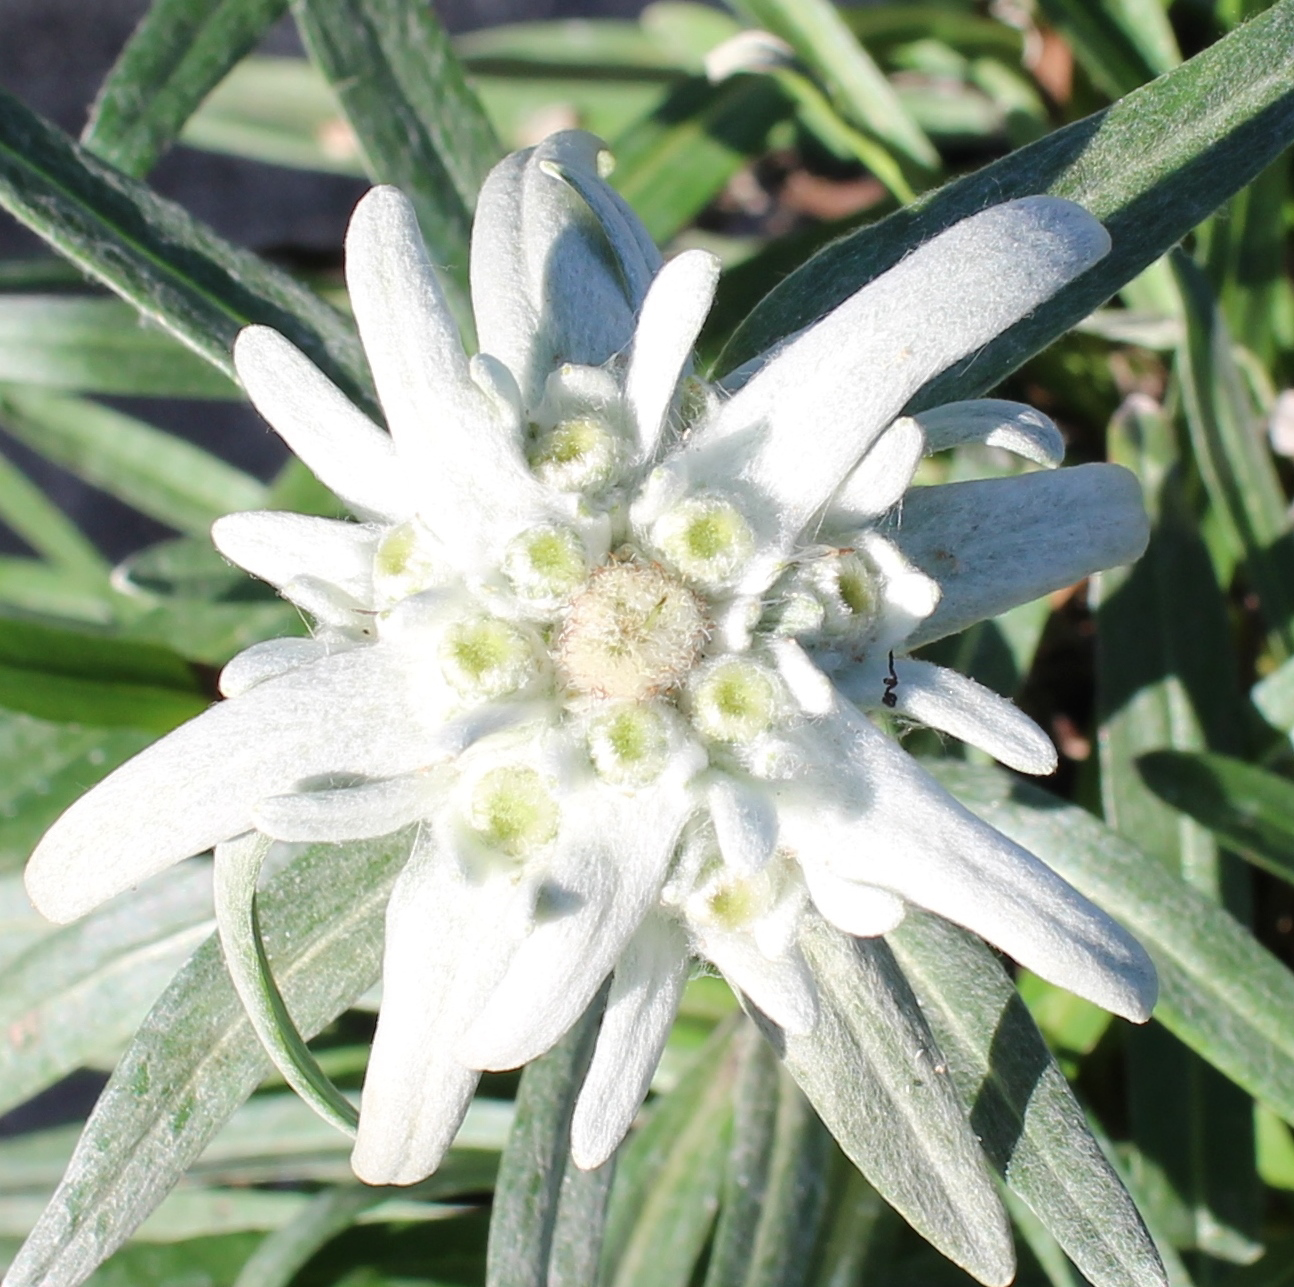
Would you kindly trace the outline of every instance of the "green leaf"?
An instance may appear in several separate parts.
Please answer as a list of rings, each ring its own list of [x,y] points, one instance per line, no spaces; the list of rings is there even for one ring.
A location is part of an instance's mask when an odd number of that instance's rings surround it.
[[[1100,91],[1112,99],[1128,93],[1179,64],[1181,59],[1171,25],[1159,0],[1040,0],[1040,7],[1047,20],[1067,37],[1083,69]]]
[[[1210,898],[1243,917],[1249,904],[1245,872],[1219,853],[1211,835],[1150,792],[1133,767],[1143,753],[1161,748],[1197,750],[1206,745],[1238,747],[1245,741],[1238,719],[1241,706],[1227,608],[1186,498],[1184,465],[1168,418],[1147,398],[1129,398],[1109,428],[1110,459],[1131,468],[1140,478],[1154,527],[1148,549],[1135,568],[1110,570],[1098,577],[1098,699],[1101,784],[1106,820],[1142,850]],[[1134,1142],[1141,1156],[1157,1168],[1181,1215],[1174,1245],[1196,1248],[1223,1259],[1247,1261],[1257,1255],[1260,1205],[1250,1098],[1160,1028],[1125,1031],[1128,1092]]]
[[[590,1172],[567,1164],[563,1173],[547,1273],[548,1287],[597,1287],[610,1190],[615,1170],[615,1157]]]
[[[1287,275],[1271,270],[1280,261],[1285,237],[1284,211],[1291,192],[1288,157],[1274,163],[1229,202],[1226,208],[1202,228],[1197,244],[1197,259],[1205,265],[1233,336],[1262,363],[1272,368],[1284,352],[1294,347],[1294,288]]]
[[[0,386],[0,426],[43,456],[136,509],[176,529],[205,537],[214,520],[227,512],[263,507],[267,489],[256,479],[202,449],[131,416],[84,399],[13,386]]]
[[[850,1284],[878,1281],[884,1241],[883,1232],[889,1223],[898,1224],[898,1217],[846,1158],[836,1149],[829,1170],[830,1208],[819,1239],[810,1280],[812,1287],[839,1287]]]
[[[211,933],[211,914],[206,865],[189,865],[166,874],[131,901],[114,901],[79,922],[48,934],[5,968],[5,986],[0,995],[0,1024],[9,1037],[0,1046],[0,1114],[11,1109],[93,1059],[111,1056],[130,1036],[194,947]]]
[[[926,179],[940,167],[939,157],[932,144],[904,108],[897,94],[829,0],[733,0],[733,6],[755,23],[785,40],[826,87],[837,110],[860,129],[877,140],[898,159],[911,180]]]
[[[1283,880],[1294,884],[1294,783],[1267,770],[1230,756],[1165,750],[1141,756],[1136,766],[1149,789],[1170,807],[1182,813],[1215,834],[1227,848]]]
[[[256,893],[263,864],[274,842],[253,831],[217,847],[213,887],[216,919],[226,966],[258,1039],[289,1086],[325,1121],[339,1131],[354,1136],[358,1123],[358,1112],[327,1076],[301,1038],[278,988],[268,960],[259,922]]]
[[[337,95],[356,134],[371,178],[398,186],[412,198],[432,262],[445,269],[465,302],[472,209],[487,172],[502,154],[500,146],[430,6],[417,0],[293,0],[293,12],[309,51]]]
[[[734,1022],[721,1024],[676,1089],[653,1104],[648,1122],[622,1148],[608,1212],[602,1260],[602,1281],[609,1287],[688,1287],[711,1230],[723,1181],[732,1123],[732,1093],[739,1063],[733,1047]]]
[[[248,1259],[237,1277],[236,1287],[286,1287],[314,1254],[335,1236],[351,1226],[362,1212],[384,1198],[384,1191],[355,1184],[332,1187],[314,1196],[299,1216],[268,1236]]]
[[[766,1185],[758,1222],[753,1232],[749,1262],[744,1279],[745,1287],[799,1287],[808,1281],[819,1234],[827,1213],[829,1165],[836,1151],[829,1134],[785,1068],[779,1076],[779,1091]]]
[[[932,761],[926,767],[975,813],[1035,854],[1137,936],[1153,957],[1160,978],[1160,998],[1155,1013],[1157,1020],[1236,1083],[1285,1118],[1294,1122],[1294,976],[1224,910],[1176,877],[1087,812],[993,767]]]
[[[549,1267],[565,1174],[568,1168],[570,1127],[575,1104],[593,1053],[605,1003],[609,980],[584,1014],[555,1047],[525,1068],[518,1091],[514,1124],[501,1162],[493,1201],[486,1269],[486,1287],[546,1287],[549,1281]],[[597,1242],[599,1230],[589,1229],[585,1234]]]
[[[779,1094],[780,1069],[776,1055],[753,1024],[743,1024],[733,1040],[739,1067],[733,1092],[733,1122],[717,1220],[703,1287],[740,1287],[746,1280],[767,1192]]]
[[[1029,194],[1049,193],[1079,202],[1106,224],[1114,245],[1106,259],[974,356],[937,379],[918,396],[921,407],[970,396],[991,387],[1031,355],[1088,314],[1187,233],[1225,199],[1245,185],[1286,147],[1294,133],[1294,0],[1280,0],[1274,7],[1181,66],[1101,113],[1065,127],[824,250],[772,290],[732,337],[717,365],[720,372],[735,369],[821,317],[899,260],[911,247],[990,204]]]
[[[362,405],[369,406],[368,377],[351,323],[302,284],[253,255],[222,240],[174,204],[103,163],[9,95],[0,92],[0,204],[87,273],[100,280],[232,379],[231,345],[239,329],[254,322],[271,326],[283,333]]]
[[[58,566],[58,572],[96,589],[105,589],[109,572],[108,564],[94,546],[48,497],[17,468],[0,456],[0,519],[39,554]],[[0,424],[7,428],[3,413],[3,404],[0,400]]]
[[[149,10],[99,90],[81,140],[90,151],[130,175],[146,175],[179,134],[181,127],[221,77],[252,48],[287,5],[285,0],[159,0]]]
[[[1008,1283],[1014,1268],[1010,1236],[993,1182],[940,1053],[905,978],[883,940],[854,940],[816,920],[805,923],[800,945],[819,985],[819,1018],[811,1033],[786,1034],[757,1012],[754,1016],[842,1149],[883,1197],[943,1254],[985,1283]]]
[[[108,625],[114,621],[115,603],[107,579],[99,576],[88,578],[84,572],[23,557],[0,556],[0,606],[20,612],[50,617],[80,624]]]
[[[269,1064],[225,971],[217,939],[203,945],[157,1003],[124,1056],[90,1120],[64,1179],[9,1271],[8,1287],[73,1287],[118,1247],[162,1198],[215,1133],[262,1078]],[[312,847],[269,882],[260,903],[276,975],[299,1028],[308,1034],[319,1030],[374,981],[378,973],[385,902],[407,852],[401,841],[385,840],[342,847]]]
[[[145,324],[134,309],[118,299],[16,294],[0,296],[0,381],[31,384],[101,394],[233,399],[241,396],[237,385],[159,328]]]
[[[979,1138],[993,1164],[1095,1287],[1124,1287],[1165,1281],[1162,1265],[1134,1205],[1088,1130],[1084,1112],[994,953],[982,941],[947,922],[914,910],[887,939],[921,1002]]]
[[[694,49],[651,20],[652,11],[675,6],[650,5],[641,23],[615,19],[583,19],[512,23],[464,33],[455,37],[454,46],[466,69],[475,76],[488,75],[516,77],[542,74],[552,78],[574,74],[597,78],[634,77],[653,72],[663,74],[663,79],[702,70],[702,56],[716,39]],[[720,13],[713,16],[728,35],[738,30],[733,21]]]
[[[46,722],[32,717],[0,710],[0,871],[19,867],[26,861],[36,840],[64,809],[93,784],[152,740],[154,735],[131,729],[103,729]]]
[[[85,147],[127,174],[143,176],[176,139],[181,127],[213,87],[254,45],[286,8],[286,0],[155,0],[99,91],[83,136]]]
[[[790,105],[775,83],[766,77],[738,76],[713,85],[703,78],[691,78],[678,85],[648,116],[614,140],[616,167],[611,180],[639,216],[656,242],[666,243],[684,227],[717,195],[736,172],[764,149],[770,128],[790,113]]]
[[[156,646],[0,617],[0,706],[49,719],[106,727],[119,726],[165,732],[206,709],[212,699],[203,689],[195,672],[178,654]]]
[[[252,55],[233,68],[186,123],[180,141],[191,147],[232,154],[277,165],[362,176],[366,175],[357,140],[331,88],[314,65],[300,58]]]
[[[1252,400],[1233,357],[1231,337],[1203,272],[1179,252],[1171,258],[1186,320],[1186,338],[1177,358],[1185,412],[1197,463],[1207,491],[1235,557],[1242,559],[1272,638],[1273,649],[1282,660],[1294,653],[1294,536],[1289,532],[1286,500]]]

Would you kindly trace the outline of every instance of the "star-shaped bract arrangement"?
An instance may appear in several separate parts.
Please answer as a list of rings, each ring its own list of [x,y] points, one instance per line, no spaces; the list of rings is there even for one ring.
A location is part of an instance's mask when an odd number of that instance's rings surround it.
[[[553,1047],[611,976],[605,1014],[572,1124],[572,1156],[589,1168],[613,1153],[642,1103],[695,957],[712,963],[765,1019],[792,1034],[814,1029],[820,984],[800,947],[807,931],[874,937],[894,929],[912,904],[972,930],[1044,978],[1138,1021],[1153,1003],[1154,971],[1137,942],[1038,860],[969,813],[867,716],[885,709],[967,741],[1021,772],[1049,773],[1056,755],[1046,736],[1002,697],[907,651],[1141,553],[1148,533],[1136,483],[1125,470],[1100,464],[908,489],[923,454],[987,442],[1052,468],[1063,454],[1055,425],[1028,407],[989,399],[901,415],[922,385],[1026,315],[1107,253],[1107,234],[1080,206],[1042,196],[985,209],[928,241],[811,327],[715,386],[690,373],[691,350],[716,288],[718,261],[699,249],[663,261],[631,211],[604,181],[599,141],[571,131],[501,162],[482,190],[472,246],[472,295],[481,352],[469,358],[428,262],[409,202],[394,188],[374,188],[357,207],[347,241],[347,285],[388,428],[381,430],[276,331],[252,326],[236,342],[236,366],[253,403],[357,521],[278,513],[233,513],[214,527],[223,554],[276,587],[313,620],[313,636],[255,644],[223,670],[223,701],[121,767],[65,813],[34,853],[26,876],[33,901],[53,920],[70,920],[178,860],[255,832],[282,842],[347,842],[413,828],[412,852],[389,900],[381,1013],[363,1094],[354,1169],[372,1183],[412,1183],[434,1170],[453,1138],[483,1070],[516,1068]]]

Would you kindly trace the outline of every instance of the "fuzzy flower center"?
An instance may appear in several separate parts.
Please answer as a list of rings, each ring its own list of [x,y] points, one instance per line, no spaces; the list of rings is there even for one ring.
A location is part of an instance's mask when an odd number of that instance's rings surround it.
[[[581,593],[572,601],[558,644],[557,660],[569,687],[580,694],[602,698],[638,700],[665,693],[677,686],[695,666],[709,630],[704,604],[693,591],[655,564],[625,563],[608,564],[596,570]]]

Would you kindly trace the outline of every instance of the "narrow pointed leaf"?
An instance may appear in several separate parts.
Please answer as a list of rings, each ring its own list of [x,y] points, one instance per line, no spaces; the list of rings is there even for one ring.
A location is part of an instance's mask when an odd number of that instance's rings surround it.
[[[1243,919],[1249,903],[1244,872],[1231,857],[1219,854],[1212,835],[1149,792],[1133,765],[1145,751],[1243,745],[1240,693],[1227,609],[1184,491],[1184,466],[1169,419],[1147,399],[1130,399],[1111,424],[1108,438],[1111,459],[1134,470],[1141,482],[1153,525],[1150,544],[1135,568],[1106,571],[1099,576],[1097,671],[1101,784],[1106,821],[1166,868]],[[1173,1037],[1154,1026],[1126,1031],[1127,1089],[1135,1146],[1152,1162],[1179,1199],[1185,1225],[1177,1242],[1228,1260],[1251,1258],[1258,1250],[1259,1202],[1250,1098]]]
[[[551,1051],[528,1065],[522,1076],[511,1133],[501,1163],[493,1201],[486,1269],[486,1287],[547,1287],[554,1234],[563,1190],[563,1176],[568,1168],[570,1128],[575,1103],[592,1055],[606,998],[606,985],[584,1015]]]
[[[0,380],[101,394],[218,398],[238,398],[241,392],[232,381],[160,328],[142,324],[137,312],[119,299],[16,294],[0,296]]]
[[[765,1194],[750,1250],[750,1261],[744,1280],[746,1287],[802,1287],[808,1280],[819,1235],[827,1214],[829,1164],[835,1151],[830,1135],[787,1071],[782,1068]]]
[[[1010,1237],[995,1188],[941,1055],[894,957],[882,940],[855,940],[814,921],[802,932],[802,947],[818,982],[820,1015],[811,1033],[788,1035],[756,1012],[755,1017],[841,1147],[874,1187],[933,1245],[984,1283],[1008,1283],[1014,1270]]]
[[[1131,92],[1157,75],[1167,72],[1181,61],[1173,33],[1159,0],[1041,0],[1040,7],[1048,20],[1065,35],[1073,47],[1078,60],[1097,88],[1112,100]]]
[[[489,169],[501,157],[501,148],[432,8],[415,0],[293,0],[293,12],[312,57],[336,92],[357,138],[371,178],[398,186],[412,198],[433,263],[447,270],[450,281],[465,299],[471,217],[476,195]]]
[[[0,426],[43,456],[158,521],[205,539],[215,519],[230,511],[261,508],[265,504],[266,489],[258,480],[198,447],[131,416],[87,400],[29,388],[0,385]]]
[[[731,1098],[739,1063],[733,1047],[734,1024],[726,1022],[714,1033],[678,1086],[654,1105],[648,1122],[622,1149],[608,1214],[602,1261],[602,1281],[610,1287],[688,1287],[712,1227],[722,1185],[732,1122]]]
[[[739,75],[715,85],[701,78],[690,78],[671,91],[649,115],[618,136],[614,144],[616,166],[610,181],[628,201],[657,243],[666,243],[693,220],[739,170],[764,149],[770,128],[790,114],[790,104],[770,78]]]
[[[1164,1283],[1163,1267],[1135,1207],[1088,1131],[1083,1111],[996,956],[981,940],[936,917],[911,910],[900,929],[887,937],[933,1028],[976,1132],[992,1162],[1095,1287],[1127,1287]]]
[[[43,721],[26,715],[0,710],[0,870],[20,869],[42,833],[75,798],[153,739],[153,735],[133,729],[101,729]],[[22,893],[22,906],[30,906]]]
[[[594,1170],[585,1171],[568,1164],[563,1175],[548,1267],[548,1287],[597,1287],[600,1264],[611,1186],[614,1177],[616,1160],[614,1156]]]
[[[1155,1018],[1232,1080],[1285,1118],[1294,1122],[1294,975],[1223,909],[1178,879],[1089,813],[993,767],[931,762],[928,768],[974,812],[1043,859],[1077,889],[1106,910],[1138,938],[1154,960],[1161,985]]]
[[[269,1065],[226,972],[215,937],[205,942],[155,1006],[114,1074],[87,1127],[62,1183],[8,1272],[8,1287],[76,1287],[119,1245],[162,1199],[219,1128],[264,1076]],[[315,1033],[376,980],[386,898],[406,855],[406,841],[389,838],[370,844],[310,849],[271,881],[264,892],[262,907],[276,975],[302,1032]]]
[[[329,1188],[314,1196],[299,1215],[266,1237],[243,1267],[233,1287],[287,1287],[296,1274],[322,1246],[352,1225],[360,1214],[386,1197],[385,1191],[355,1184]]]
[[[105,585],[110,571],[108,563],[76,526],[25,474],[5,458],[0,458],[0,520],[30,545],[35,552],[59,567],[69,575],[83,580],[89,585]],[[0,403],[0,425],[8,429],[9,422]]]
[[[92,277],[104,283],[232,379],[231,345],[239,329],[253,323],[269,325],[283,333],[347,391],[367,404],[368,377],[352,327],[342,315],[297,281],[253,254],[227,243],[175,205],[99,160],[8,94],[0,93],[0,204]]]
[[[216,919],[226,968],[258,1038],[286,1082],[320,1117],[342,1133],[353,1135],[358,1122],[358,1112],[326,1075],[304,1043],[288,1011],[270,967],[260,927],[256,893],[261,870],[273,842],[254,833],[217,846],[213,886]]]
[[[204,690],[195,671],[178,654],[156,646],[54,627],[0,616],[0,705],[45,719],[108,727],[120,726],[164,732],[204,711],[212,697]]]
[[[1294,782],[1242,760],[1219,754],[1164,751],[1144,755],[1135,766],[1147,785],[1163,801],[1214,833],[1228,848],[1281,879],[1294,884]]]
[[[837,110],[892,151],[912,177],[926,177],[940,168],[938,153],[903,105],[892,86],[850,30],[844,18],[828,0],[735,0],[734,6],[758,24],[787,41],[828,90]]]
[[[1177,359],[1184,406],[1198,468],[1234,557],[1242,559],[1279,656],[1294,654],[1294,535],[1290,534],[1285,496],[1252,399],[1234,359],[1230,334],[1203,272],[1179,253],[1171,259],[1183,306],[1187,336]]]
[[[740,1065],[733,1095],[733,1127],[722,1191],[722,1200],[706,1272],[705,1287],[741,1287],[747,1276],[767,1191],[779,1095],[779,1067],[776,1055],[753,1024],[743,1026],[735,1037]]]
[[[93,106],[83,140],[88,149],[129,175],[143,176],[175,140],[184,123],[208,93],[257,41],[286,8],[286,0],[160,0],[152,5],[106,79]]]
[[[988,205],[1029,194],[1047,193],[1076,201],[1105,223],[1114,245],[1107,259],[964,363],[932,382],[915,402],[922,407],[973,396],[998,383],[1008,372],[1085,316],[1180,239],[1220,203],[1251,180],[1288,145],[1294,133],[1294,0],[1279,0],[1271,9],[1166,75],[1099,114],[1071,124],[950,185],[917,204],[833,244],[779,284],[739,327],[717,364],[719,371],[735,369],[825,314],[930,236]]]
[[[212,927],[206,864],[192,864],[168,873],[133,901],[115,900],[83,920],[47,936],[5,967],[5,984],[0,996],[0,1026],[9,1038],[0,1044],[0,1113],[6,1112],[91,1060],[109,1055],[130,1037],[171,978]]]

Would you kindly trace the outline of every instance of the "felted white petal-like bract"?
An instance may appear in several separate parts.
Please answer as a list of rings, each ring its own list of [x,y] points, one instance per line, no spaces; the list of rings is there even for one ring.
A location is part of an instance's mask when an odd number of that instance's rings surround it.
[[[716,257],[702,250],[688,250],[668,262],[656,276],[642,304],[629,357],[624,396],[637,433],[639,460],[646,463],[654,456],[681,377],[686,368],[694,343],[711,305],[721,266]]]
[[[867,709],[880,709],[883,705],[988,753],[1005,765],[1025,774],[1047,775],[1057,768],[1057,751],[1045,732],[1011,702],[954,670],[923,661],[903,658],[893,662],[897,685],[885,685],[888,665],[879,658],[868,666],[858,666],[837,680],[838,689]],[[884,702],[887,693],[893,698],[892,704]]]
[[[571,797],[552,859],[546,862],[535,927],[516,953],[507,972],[457,1046],[457,1057],[468,1066],[495,1071],[517,1067],[549,1049],[583,1012],[658,896],[679,831],[692,807],[687,795],[668,788],[629,795],[610,789],[595,789]]]
[[[289,637],[260,642],[245,649],[227,663],[220,675],[220,691],[224,697],[236,697],[258,684],[318,660],[330,651],[329,645],[318,638],[295,638]]]
[[[437,708],[410,678],[408,653],[400,649],[376,646],[327,656],[215,706],[140,753],[67,810],[41,840],[27,867],[26,883],[33,902],[49,919],[64,923],[179,860],[250,829],[252,808],[261,799],[288,791],[305,779],[336,776],[344,779],[390,777],[420,768],[441,732]],[[329,713],[323,722],[312,717],[322,707]]]
[[[906,644],[912,649],[1076,582],[1095,571],[1132,562],[1142,554],[1150,533],[1136,477],[1118,465],[1096,463],[1002,479],[989,479],[912,489],[888,534],[910,560],[937,581],[942,592],[937,609],[914,629]]]
[[[687,940],[679,927],[664,916],[650,912],[622,953],[615,970],[594,1053],[577,1100],[571,1124],[571,1156],[579,1168],[592,1169],[606,1162],[624,1137],[647,1094],[681,999],[690,961]]]
[[[826,521],[833,529],[856,527],[885,513],[900,501],[910,484],[915,470],[926,450],[926,437],[919,419],[903,417],[894,422],[870,447],[829,504]]]
[[[833,528],[856,528],[871,519],[877,519],[901,501],[925,452],[925,435],[919,421],[906,414],[895,421],[868,449],[827,507],[827,524]]]
[[[525,408],[532,412],[540,402],[548,375],[564,362],[598,366],[631,343],[639,298],[632,297],[615,265],[606,233],[578,191],[544,167],[556,164],[568,175],[583,173],[592,181],[601,181],[598,158],[606,151],[598,138],[577,130],[553,135],[535,148],[512,154],[491,171],[478,200],[471,245],[471,283],[473,307],[481,349],[502,361],[516,378]],[[644,256],[641,244],[624,252]]]
[[[844,878],[876,886],[972,930],[1045,979],[1135,1021],[1145,1020],[1155,999],[1156,983],[1154,967],[1136,940],[1036,858],[972,815],[862,715],[842,707],[835,718],[816,727],[821,753],[853,780],[853,799],[843,779],[833,789],[786,790],[781,816],[786,843]]]
[[[716,775],[707,786],[706,799],[720,852],[726,864],[739,873],[749,874],[759,871],[773,854],[777,841],[777,814],[772,798],[762,785],[726,773]]]
[[[818,862],[810,861],[803,864],[804,875],[812,901],[824,918],[841,930],[857,937],[873,937],[887,934],[901,924],[905,914],[904,902],[890,891],[846,879],[832,872]]]
[[[456,326],[430,264],[411,203],[397,188],[373,188],[357,206],[347,236],[348,290],[391,433],[403,460],[413,471],[419,514],[431,529],[468,565],[549,510],[543,491],[527,467],[520,446],[521,425],[508,415],[505,401],[484,390],[474,378]]]
[[[212,539],[220,553],[247,571],[279,589],[303,578],[326,580],[357,603],[371,606],[373,602],[373,566],[381,529],[373,525],[344,522],[315,516],[281,512],[245,511],[222,516],[212,527]]]
[[[818,1015],[817,990],[813,975],[798,948],[792,945],[778,956],[770,956],[761,951],[750,932],[710,928],[697,933],[697,941],[703,952],[737,990],[744,993],[765,1014],[788,1033],[803,1033],[812,1030]]]
[[[919,248],[781,350],[723,406],[715,420],[695,433],[677,462],[697,484],[745,488],[768,507],[776,528],[767,535],[777,559],[785,556],[804,527],[911,396],[930,378],[989,341],[1107,254],[1110,240],[1101,225],[1077,204],[1051,197],[1029,197],[995,206],[953,226]],[[804,451],[805,425],[830,425],[830,435],[816,435],[813,452]]]
[[[506,869],[466,876],[455,856],[428,831],[423,833],[396,884],[388,906],[381,1010],[363,1089],[359,1129],[351,1164],[360,1178],[372,1184],[411,1184],[433,1172],[452,1142],[480,1075],[453,1058],[455,1043],[507,965],[511,953],[529,925],[534,885],[514,882]]]
[[[1053,420],[1028,405],[997,399],[977,399],[941,405],[919,413],[915,418],[925,434],[928,452],[932,453],[972,443],[1001,448],[1045,467],[1056,467],[1064,457],[1064,441]]]
[[[283,841],[332,843],[385,836],[427,816],[437,793],[435,781],[426,771],[337,789],[300,792],[265,798],[252,809],[255,827],[264,834]]]
[[[260,327],[243,332],[234,360],[255,403],[362,524],[293,515],[236,514],[216,526],[221,548],[304,610],[316,637],[259,644],[233,659],[222,678],[228,699],[110,775],[52,828],[29,864],[28,888],[47,915],[70,919],[163,866],[256,828],[288,842],[347,842],[408,826],[416,841],[390,899],[381,1013],[363,1094],[354,1169],[373,1183],[414,1183],[441,1162],[483,1069],[515,1067],[555,1046],[611,976],[610,999],[571,1133],[578,1164],[607,1159],[642,1102],[693,952],[707,959],[791,1037],[834,1019],[824,1004],[831,962],[811,945],[820,915],[858,936],[885,933],[916,903],[982,933],[1043,975],[1128,1015],[1143,1017],[1154,989],[1149,964],[1127,937],[1033,858],[972,817],[840,696],[847,691],[967,737],[1020,767],[1038,768],[1051,752],[1022,716],[972,683],[902,656],[913,645],[1138,552],[1145,527],[1129,476],[1106,467],[909,492],[922,449],[986,440],[1053,464],[1058,442],[1045,420],[1011,404],[970,402],[895,420],[928,380],[1034,308],[1105,252],[1105,232],[1075,205],[1040,196],[986,210],[936,236],[840,306],[719,387],[690,370],[690,352],[715,287],[716,261],[695,250],[664,266],[645,229],[605,179],[607,155],[593,136],[567,131],[494,167],[479,201],[470,259],[480,353],[465,352],[407,200],[381,187],[360,202],[347,243],[347,281],[389,437],[284,339]],[[248,961],[250,922],[240,915],[226,940]]]
[[[415,512],[415,499],[411,481],[398,463],[393,442],[287,339],[267,326],[249,326],[239,333],[232,352],[238,375],[254,405],[304,464],[360,517],[402,522]]]

